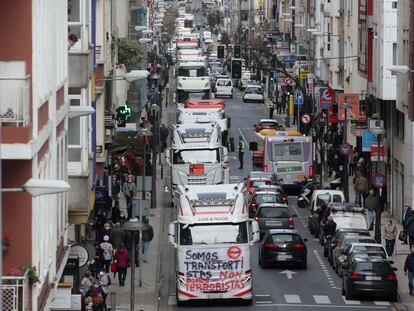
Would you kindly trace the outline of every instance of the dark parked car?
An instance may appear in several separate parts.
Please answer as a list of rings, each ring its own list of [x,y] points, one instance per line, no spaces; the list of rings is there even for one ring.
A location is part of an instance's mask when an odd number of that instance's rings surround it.
[[[340,242],[333,248],[331,248],[332,250],[332,257],[331,259],[332,265],[336,272],[338,273],[338,259],[344,252],[347,247],[353,243],[376,243],[376,240],[372,237],[368,236],[364,236],[351,234],[352,235],[345,235],[343,239],[338,241]]]
[[[260,204],[267,203],[276,203],[283,204],[287,207],[280,194],[277,193],[272,191],[255,191],[251,197],[248,203],[249,205],[249,216],[251,217],[255,214],[257,209]]]
[[[303,239],[296,230],[271,229],[266,232],[259,248],[259,265],[263,268],[280,264],[290,263],[299,268],[306,269],[307,267],[307,249],[305,243],[308,239]]]
[[[333,251],[337,246],[341,244],[345,236],[350,235],[356,235],[360,236],[371,237],[371,236],[368,230],[355,229],[349,228],[341,228],[336,230],[335,234],[332,238],[330,245],[328,245],[328,259],[332,266],[333,264],[331,260],[332,260]]]
[[[258,222],[260,231],[260,235],[263,236],[267,230],[272,229],[294,229],[294,220],[293,218],[297,216],[291,213],[285,204],[269,203],[262,203],[258,208],[254,217],[254,219]]]
[[[357,296],[363,296],[386,297],[392,301],[397,301],[397,296],[398,282],[395,272],[397,269],[392,267],[389,261],[382,259],[375,259],[365,257],[367,258],[355,258],[349,263],[348,267],[344,272],[342,286],[342,295],[345,295],[346,299],[350,300]]]

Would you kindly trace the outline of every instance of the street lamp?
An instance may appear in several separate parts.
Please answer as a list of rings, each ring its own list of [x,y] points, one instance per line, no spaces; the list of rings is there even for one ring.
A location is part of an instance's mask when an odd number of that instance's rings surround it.
[[[345,199],[348,203],[349,199],[349,182],[348,161],[348,156],[346,153],[344,156],[344,163],[343,172],[344,170],[343,178],[344,178],[343,183],[344,193]],[[341,105],[342,107],[341,108],[345,110],[344,126],[343,133],[343,142],[347,144],[347,134],[348,128],[347,130],[348,116],[348,110],[352,109],[352,105],[347,102],[345,102]]]
[[[408,66],[404,65],[397,65],[393,66],[386,68],[393,73],[398,73],[405,74],[409,72],[414,72],[414,70],[409,68]]]
[[[315,31],[311,33],[313,34],[311,35],[319,37],[328,36],[328,37],[335,36],[341,36],[338,34],[332,34],[328,32],[325,32]]]
[[[316,32],[319,30],[315,28],[308,28],[306,31],[310,33]]]
[[[142,259],[141,261],[142,253],[142,231],[146,230],[150,227],[139,220],[136,217],[132,217],[129,221],[123,224],[122,227],[127,232],[131,233],[132,237],[132,241],[131,272],[131,283],[130,310],[135,310],[135,261],[136,239],[136,233],[139,232],[141,240],[139,244],[139,254],[138,252],[139,260],[139,287],[142,287]]]
[[[70,106],[69,109],[68,115],[69,119],[70,119],[78,117],[90,115],[95,113],[95,109],[93,107],[87,106]]]
[[[143,79],[145,79],[148,77],[149,73],[147,70],[133,70],[129,72],[122,76],[108,76],[103,79],[98,79],[98,81],[110,81],[125,80],[130,83],[131,82]]]
[[[135,26],[135,31],[139,32],[147,29],[147,27],[145,26]]]
[[[144,44],[146,44],[152,41],[152,39],[150,38],[142,38],[138,39],[139,43]]]

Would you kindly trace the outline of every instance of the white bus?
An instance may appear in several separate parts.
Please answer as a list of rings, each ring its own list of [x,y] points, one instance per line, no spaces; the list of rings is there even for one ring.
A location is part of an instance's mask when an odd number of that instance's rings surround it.
[[[169,224],[169,241],[176,249],[176,290],[177,304],[181,305],[192,301],[214,299],[237,299],[248,303],[252,302],[253,287],[251,265],[251,248],[254,242],[259,241],[259,228],[257,222],[248,218],[248,212],[242,190],[243,184],[228,184],[224,185],[202,186],[179,186],[174,193],[178,198],[175,205],[178,220]]]

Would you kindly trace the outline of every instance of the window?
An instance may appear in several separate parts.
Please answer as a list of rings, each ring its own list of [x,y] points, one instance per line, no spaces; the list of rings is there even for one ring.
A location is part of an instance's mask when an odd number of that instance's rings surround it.
[[[224,224],[216,225],[207,224],[205,225],[180,225],[180,245],[195,245],[233,243],[247,243],[248,239],[247,228],[246,223],[230,224],[222,223]]]
[[[249,17],[248,11],[246,10],[242,10],[240,13],[240,17],[241,21],[248,21]]]
[[[300,143],[282,143],[276,142],[272,144],[272,160],[275,161],[287,161],[285,160],[294,161],[300,161],[300,162],[304,161],[303,148],[302,144]]]
[[[288,209],[287,208],[275,207],[261,207],[257,213],[258,218],[259,217],[268,218],[288,218],[291,216]]]
[[[173,164],[186,164],[209,163],[220,163],[220,155],[218,147],[217,149],[206,149],[188,150],[174,151],[173,158]]]
[[[397,9],[397,1],[392,1],[392,9]]]
[[[397,42],[393,43],[393,63],[391,64],[396,65],[397,65],[397,57],[398,53],[397,55],[398,52],[397,47],[397,43],[395,43]]]

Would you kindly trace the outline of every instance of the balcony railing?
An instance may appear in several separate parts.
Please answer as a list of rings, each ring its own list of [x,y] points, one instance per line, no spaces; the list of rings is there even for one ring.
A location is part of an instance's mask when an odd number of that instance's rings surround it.
[[[21,78],[9,77],[0,77],[0,123],[13,123],[19,127],[24,127],[28,125],[30,118],[29,110],[30,94],[30,75]]]
[[[2,305],[3,311],[24,311],[29,310],[29,287],[28,272],[27,270],[23,276],[2,276],[2,290],[3,298]]]

